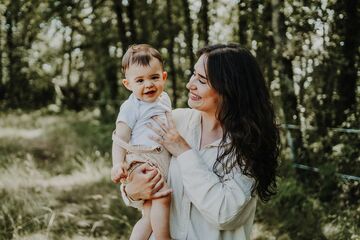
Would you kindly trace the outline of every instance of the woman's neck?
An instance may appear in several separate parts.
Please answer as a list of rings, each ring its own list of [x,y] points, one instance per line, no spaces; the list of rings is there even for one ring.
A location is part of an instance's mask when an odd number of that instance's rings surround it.
[[[201,116],[201,138],[200,149],[201,149],[205,146],[221,138],[223,133],[221,125],[219,121],[216,117],[215,114],[208,114],[202,111]]]
[[[220,127],[221,130],[221,126],[219,121],[216,117],[215,114],[211,114],[204,112],[202,112],[201,115],[201,119],[203,128],[206,129],[211,132],[214,131],[218,131]]]

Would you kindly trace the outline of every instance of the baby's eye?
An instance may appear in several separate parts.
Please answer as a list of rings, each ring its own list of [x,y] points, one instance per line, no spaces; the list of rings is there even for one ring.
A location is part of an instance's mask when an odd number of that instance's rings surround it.
[[[140,83],[139,84],[144,82],[144,80],[142,79],[138,79],[137,78],[136,83]]]
[[[159,79],[159,76],[154,76],[153,75],[152,80],[156,80]]]

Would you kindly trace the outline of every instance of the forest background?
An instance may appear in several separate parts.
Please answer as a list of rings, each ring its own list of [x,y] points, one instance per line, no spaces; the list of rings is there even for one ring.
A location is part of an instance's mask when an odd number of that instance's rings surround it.
[[[110,159],[111,134],[119,106],[129,94],[119,83],[123,76],[120,70],[121,57],[129,45],[136,43],[149,43],[159,50],[165,59],[165,67],[169,74],[167,89],[175,107],[186,107],[187,93],[185,85],[189,78],[196,58],[195,51],[211,43],[238,42],[252,51],[258,60],[265,75],[280,125],[282,147],[278,180],[278,194],[267,204],[259,204],[254,225],[253,239],[360,239],[360,156],[359,152],[360,140],[360,84],[359,80],[360,38],[360,1],[354,0],[262,0],[73,0],[1,0],[0,5],[0,239],[126,239],[135,221],[140,215],[137,210],[124,207],[117,188],[110,180],[111,157]]]

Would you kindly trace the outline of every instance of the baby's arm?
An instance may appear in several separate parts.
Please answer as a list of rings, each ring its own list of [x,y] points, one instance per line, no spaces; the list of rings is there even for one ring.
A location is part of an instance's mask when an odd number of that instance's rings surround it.
[[[112,160],[113,166],[111,172],[111,177],[113,182],[117,183],[126,178],[127,176],[127,163],[125,159],[126,151],[126,150],[118,145],[113,141],[112,148]],[[116,128],[115,132],[116,136],[122,140],[127,143],[130,141],[131,134],[131,130],[127,124],[123,122],[119,122],[116,124]]]

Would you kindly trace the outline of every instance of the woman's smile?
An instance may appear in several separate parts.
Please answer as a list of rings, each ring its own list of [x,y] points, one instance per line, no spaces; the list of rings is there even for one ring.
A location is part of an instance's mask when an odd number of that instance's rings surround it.
[[[189,98],[194,101],[197,101],[201,99],[201,97],[191,92],[189,94]]]

